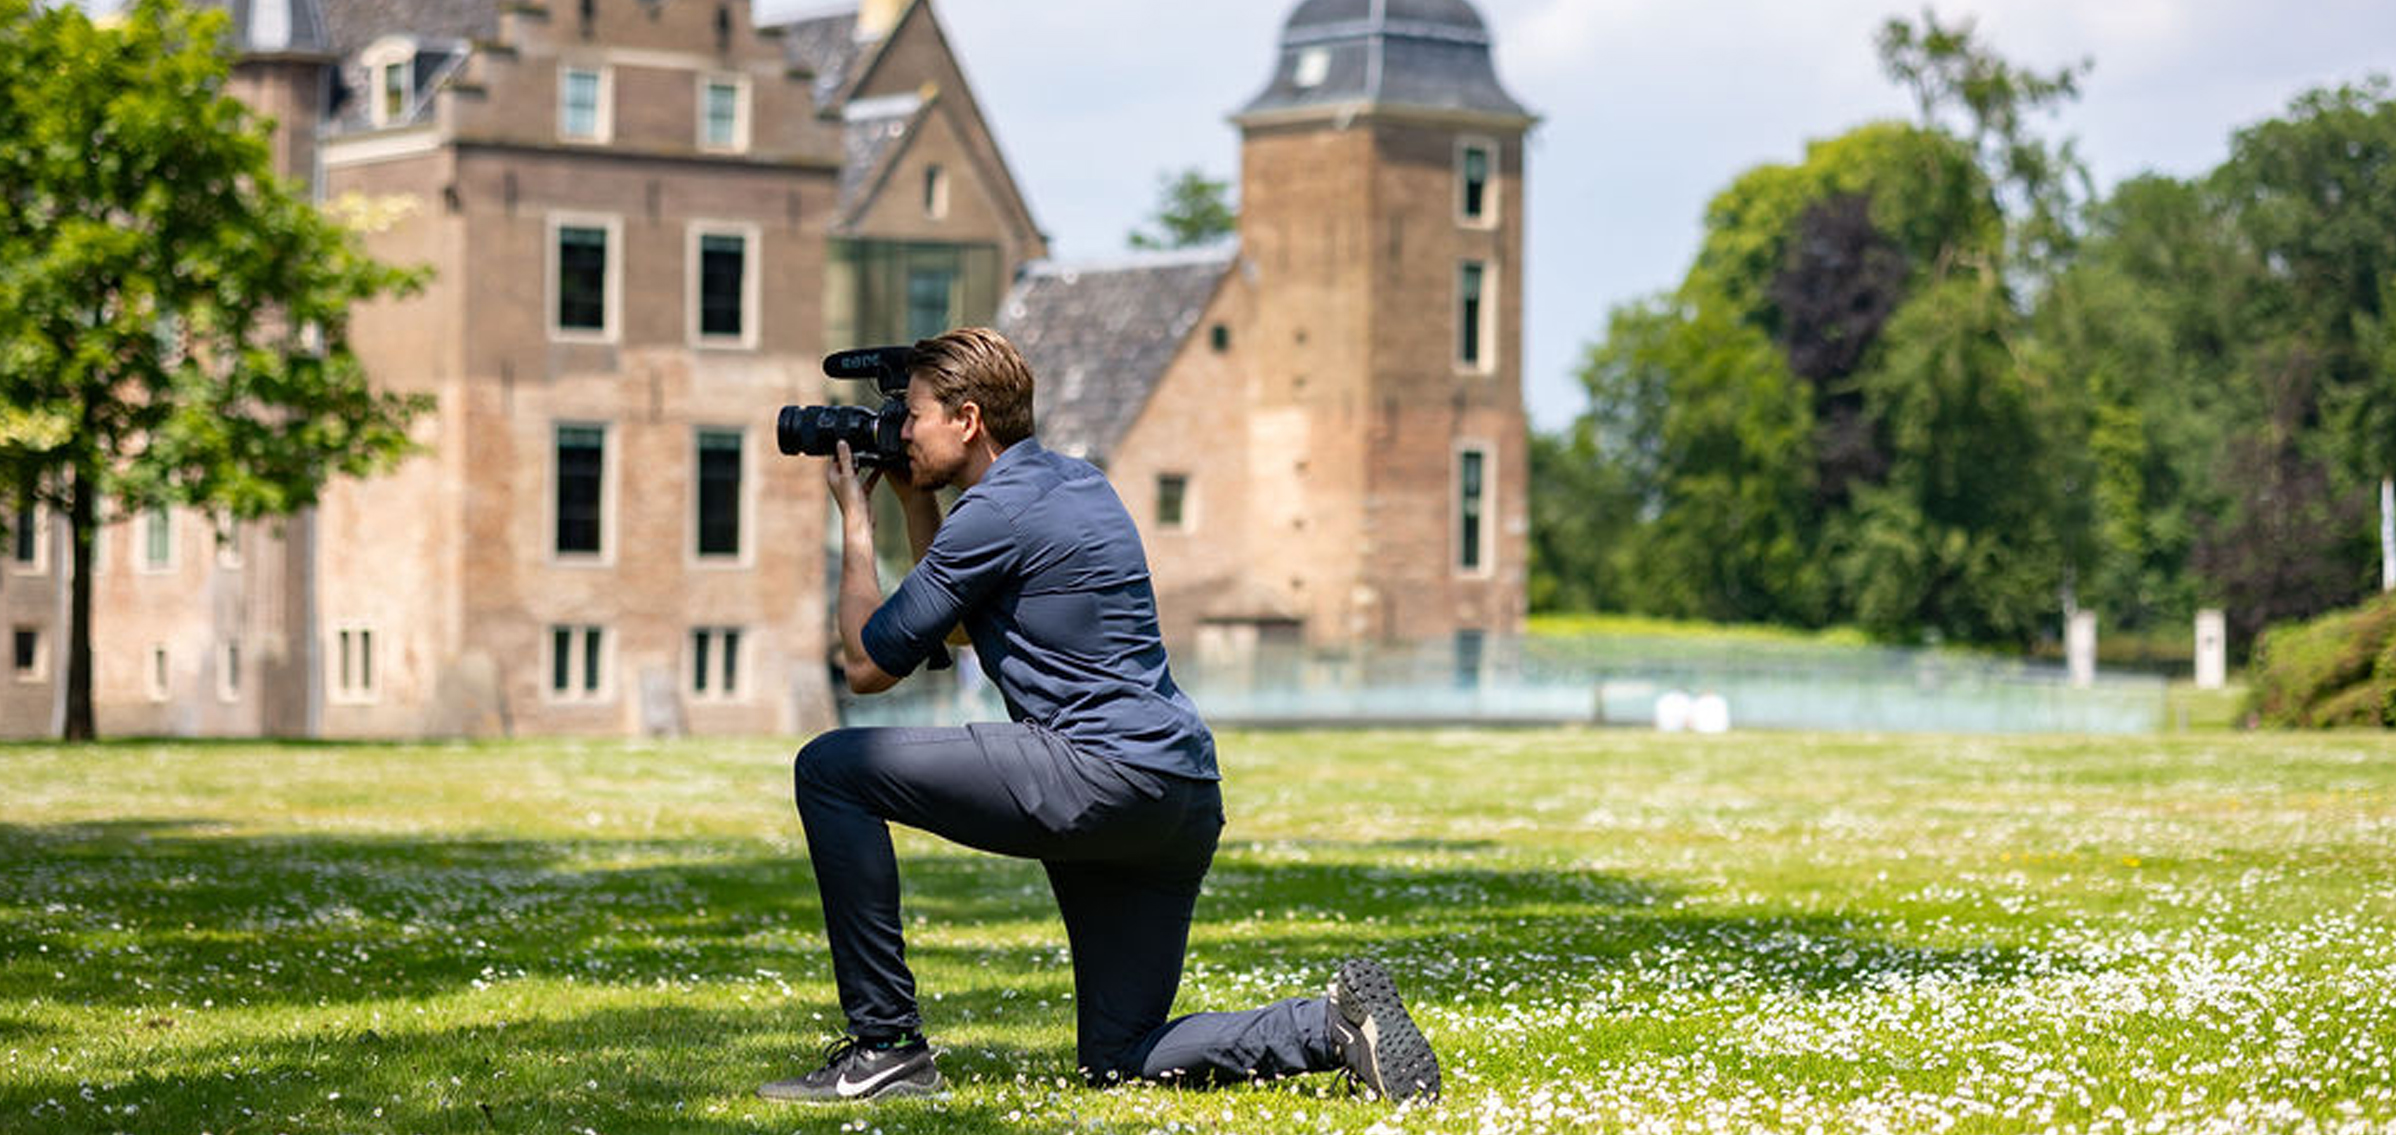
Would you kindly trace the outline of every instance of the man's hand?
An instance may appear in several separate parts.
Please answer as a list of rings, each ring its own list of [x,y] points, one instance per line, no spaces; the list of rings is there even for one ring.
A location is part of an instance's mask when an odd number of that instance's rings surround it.
[[[871,525],[870,495],[873,489],[883,478],[882,469],[874,469],[861,481],[858,476],[852,453],[847,441],[839,441],[826,468],[826,481],[832,497],[845,523]]]

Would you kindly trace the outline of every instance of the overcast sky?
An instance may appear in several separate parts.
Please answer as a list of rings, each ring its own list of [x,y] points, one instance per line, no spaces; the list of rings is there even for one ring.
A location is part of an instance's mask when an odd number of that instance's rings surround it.
[[[1541,119],[1528,148],[1525,394],[1536,427],[1553,430],[1581,411],[1584,397],[1571,374],[1612,306],[1676,285],[1694,253],[1704,203],[1739,173],[1759,163],[1797,161],[1805,143],[1877,118],[1909,116],[1908,98],[1881,74],[1872,37],[1886,17],[1921,11],[1911,0],[1473,0],[1494,31],[1499,77]],[[1057,259],[1086,260],[1116,256],[1155,204],[1158,173],[1193,165],[1225,180],[1237,178],[1238,138],[1226,117],[1263,89],[1282,25],[1297,0],[932,0]],[[1949,0],[1935,5],[1943,19],[1972,15],[1984,40],[2013,62],[2046,70],[2088,56],[2096,64],[2079,102],[2050,125],[2079,139],[2102,187],[2143,170],[2193,176],[2222,161],[2233,130],[2279,113],[2301,90],[2396,70],[2396,3],[2384,0]],[[837,0],[758,0],[763,20],[842,6]]]

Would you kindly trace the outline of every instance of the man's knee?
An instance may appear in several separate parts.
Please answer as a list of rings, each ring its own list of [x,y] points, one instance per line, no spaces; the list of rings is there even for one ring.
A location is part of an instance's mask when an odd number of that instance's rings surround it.
[[[850,762],[855,752],[858,728],[844,728],[822,733],[801,748],[794,759],[793,771],[795,795],[803,800],[812,790],[822,788],[837,770]]]

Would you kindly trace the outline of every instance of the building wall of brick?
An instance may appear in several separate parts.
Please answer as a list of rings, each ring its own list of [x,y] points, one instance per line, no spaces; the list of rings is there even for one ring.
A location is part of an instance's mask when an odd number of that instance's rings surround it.
[[[1201,623],[1295,615],[1294,597],[1271,581],[1256,581],[1251,571],[1257,479],[1281,457],[1254,451],[1247,406],[1256,353],[1247,338],[1259,298],[1252,277],[1235,266],[1228,272],[1139,417],[1109,454],[1108,475],[1140,530],[1156,588],[1162,631],[1178,658],[1194,643]],[[1186,478],[1181,524],[1170,527],[1160,523],[1158,483],[1164,474]],[[1227,340],[1220,351],[1213,345],[1215,327],[1223,327]]]

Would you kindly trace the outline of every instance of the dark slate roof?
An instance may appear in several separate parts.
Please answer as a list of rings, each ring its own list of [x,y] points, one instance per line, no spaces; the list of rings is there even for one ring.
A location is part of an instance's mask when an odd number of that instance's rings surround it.
[[[1275,69],[1266,89],[1241,110],[1241,116],[1319,106],[1363,105],[1477,113],[1528,121],[1532,115],[1504,89],[1496,74],[1487,27],[1467,0],[1304,0],[1285,23]],[[1310,56],[1318,58],[1315,81],[1301,86],[1301,72]]]
[[[1027,267],[1000,307],[999,328],[1020,350],[1036,375],[1036,432],[1046,447],[1101,463],[1134,422],[1236,258],[1236,246],[1141,255],[1105,264],[1064,265],[1042,262]]]
[[[840,105],[855,71],[864,57],[864,47],[855,38],[857,13],[852,10],[804,18],[781,26],[786,58],[792,66],[812,72],[814,97],[819,108],[829,109]]]
[[[353,55],[387,34],[408,34],[423,40],[487,41],[497,37],[499,0],[321,0],[333,50],[344,56]]]
[[[233,45],[243,55],[328,56],[334,53],[321,5],[315,0],[201,0],[201,6],[225,9],[231,18]]]
[[[842,109],[845,121],[843,162],[840,175],[838,213],[845,220],[853,219],[852,212],[869,202],[872,189],[882,176],[885,164],[919,123],[929,104],[919,96],[912,93],[851,102]]]

